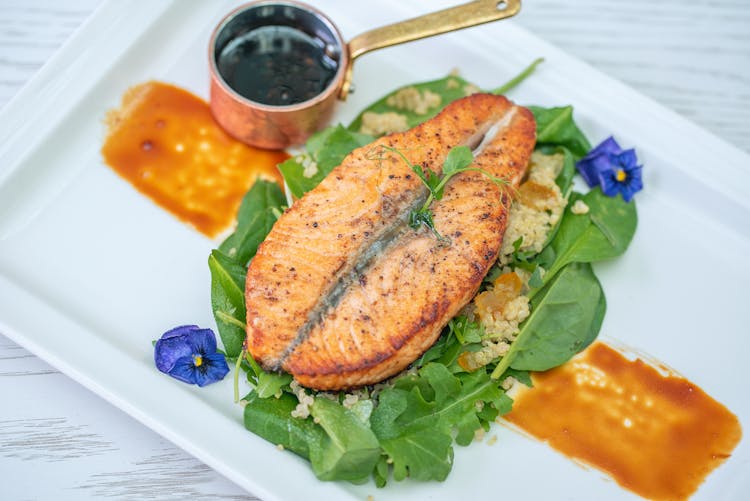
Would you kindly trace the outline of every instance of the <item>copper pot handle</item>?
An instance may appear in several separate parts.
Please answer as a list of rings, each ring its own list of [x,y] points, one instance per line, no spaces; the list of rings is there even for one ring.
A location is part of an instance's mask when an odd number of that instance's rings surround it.
[[[352,68],[355,59],[364,54],[382,48],[437,35],[494,21],[511,17],[520,11],[521,0],[476,0],[464,4],[378,28],[362,33],[351,40],[347,46],[349,54],[349,62],[339,95],[340,99],[345,100],[351,88]]]

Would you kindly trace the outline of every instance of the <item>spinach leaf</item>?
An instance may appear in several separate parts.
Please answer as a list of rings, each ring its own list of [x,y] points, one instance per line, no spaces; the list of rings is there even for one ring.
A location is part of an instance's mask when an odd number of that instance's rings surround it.
[[[380,457],[380,446],[378,440],[368,426],[363,423],[357,416],[338,403],[324,398],[316,398],[311,408],[311,413],[325,432],[322,439],[317,446],[310,449],[310,459],[313,470],[317,477],[322,480],[346,480],[356,482],[361,481],[370,476]]]
[[[537,123],[537,146],[545,145],[564,146],[574,155],[576,160],[586,155],[591,148],[588,140],[573,120],[573,106],[549,108],[534,106],[528,106],[534,115]]]
[[[477,87],[458,76],[449,76],[440,79],[408,85],[395,90],[364,109],[347,128],[353,131],[360,131],[362,124],[362,118],[365,113],[384,113],[391,112],[405,116],[407,128],[411,128],[435,116],[445,105],[470,93],[478,91]],[[398,107],[395,96],[406,89],[414,89],[422,95],[427,91],[440,97],[439,103],[427,110],[424,114],[419,114],[414,111]]]
[[[295,408],[298,402],[294,396],[285,393],[279,399],[271,398],[265,399],[252,392],[244,399],[246,403],[244,410],[244,424],[245,428],[274,444],[281,445],[285,448],[304,458],[309,459],[311,455],[311,450],[319,448],[324,436],[324,431],[310,419],[291,418],[291,413]]]
[[[299,157],[292,157],[278,166],[292,194],[298,198],[318,185],[336,166],[340,165],[343,160],[352,150],[370,143],[375,138],[349,130],[340,125],[329,127],[313,135],[306,144],[306,154]],[[305,176],[305,162],[310,162],[315,164],[314,174]]]
[[[520,331],[506,354],[498,364],[493,373],[493,377],[499,377],[509,367],[518,370],[543,371],[560,365],[585,348],[596,338],[600,329],[606,305],[602,288],[588,263],[572,263],[561,270],[531,301],[531,314],[521,326]]]
[[[277,183],[258,179],[244,197],[239,210],[237,218],[238,223],[234,233],[227,238],[218,249],[238,261],[241,265],[246,266],[251,258],[255,255],[258,246],[265,238],[281,212],[286,201],[283,193]]]
[[[244,293],[246,269],[249,262],[281,213],[285,199],[277,183],[261,180],[257,180],[244,197],[238,212],[236,229],[209,257],[208,263],[211,274],[211,297],[212,309],[219,333],[228,357],[233,358],[240,354],[245,337],[245,328],[246,314]]]
[[[211,274],[211,296],[212,310],[227,357],[234,358],[240,354],[245,337],[245,330],[246,314],[244,292],[244,288],[246,269],[234,259],[218,250],[213,250],[208,260],[209,267]]]
[[[558,145],[546,144],[544,145],[537,145],[536,150],[546,155],[552,155],[558,153],[563,155],[564,159],[562,168],[555,180],[564,197],[568,195],[572,187],[573,180],[577,172],[575,164],[575,158],[569,149],[564,146]]]
[[[545,281],[551,279],[556,272],[571,262],[594,262],[619,256],[626,250],[633,237],[637,223],[635,202],[625,202],[620,196],[614,197],[605,196],[597,186],[585,195],[572,193],[569,208],[576,200],[582,199],[589,208],[588,214],[576,215],[567,208],[556,235],[550,244],[555,256],[554,263],[545,276]]]
[[[564,196],[568,196],[572,188],[573,180],[577,172],[574,155],[565,147],[559,146],[555,149],[557,153],[562,153],[564,156],[563,166],[555,181]]]

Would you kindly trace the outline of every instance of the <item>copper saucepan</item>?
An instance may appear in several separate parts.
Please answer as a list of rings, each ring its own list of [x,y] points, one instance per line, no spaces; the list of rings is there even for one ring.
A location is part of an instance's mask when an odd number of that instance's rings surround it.
[[[279,149],[302,142],[329,122],[337,99],[345,100],[351,89],[353,60],[366,53],[378,49],[510,17],[520,11],[520,0],[478,0],[366,32],[345,43],[339,31],[327,16],[313,7],[291,0],[264,0],[244,5],[229,13],[214,30],[209,43],[210,105],[214,117],[227,132],[245,143],[263,148]],[[300,43],[301,50],[293,53],[288,50],[295,43]],[[250,54],[258,59],[242,59],[243,55]],[[282,60],[288,55],[301,60]]]

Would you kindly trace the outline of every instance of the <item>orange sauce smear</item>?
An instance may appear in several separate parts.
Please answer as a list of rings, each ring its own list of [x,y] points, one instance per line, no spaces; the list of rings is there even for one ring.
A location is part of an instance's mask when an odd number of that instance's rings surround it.
[[[110,131],[102,150],[105,162],[139,191],[181,220],[190,224],[207,236],[214,237],[232,224],[243,196],[258,177],[283,182],[275,166],[289,157],[286,153],[258,149],[245,145],[230,136],[213,121],[208,104],[198,97],[180,88],[160,82],[148,82],[129,89],[123,97],[121,108],[110,112],[106,119]]]
[[[676,375],[663,375],[658,370],[639,359],[629,360],[617,351],[603,343],[596,343],[572,361],[556,369],[533,375],[534,388],[522,390],[506,419],[566,455],[604,471],[622,486],[643,497],[658,500],[684,500],[694,493],[709,473],[729,457],[742,435],[741,427],[736,416],[689,381]]]

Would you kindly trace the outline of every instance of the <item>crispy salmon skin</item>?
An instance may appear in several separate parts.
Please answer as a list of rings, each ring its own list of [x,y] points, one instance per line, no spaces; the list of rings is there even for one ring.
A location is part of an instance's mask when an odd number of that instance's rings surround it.
[[[535,142],[535,124],[532,113],[500,96],[476,94],[451,103],[434,118],[410,130],[386,136],[349,154],[316,188],[306,194],[281,216],[249,265],[246,284],[247,324],[247,349],[266,370],[286,370],[305,386],[325,390],[344,389],[378,382],[401,371],[432,345],[447,322],[472,298],[499,252],[513,190],[522,179]],[[457,174],[447,183],[443,198],[431,204],[435,229],[448,239],[440,242],[429,229],[413,229],[408,225],[409,213],[423,204],[429,193],[395,148],[412,162],[439,174],[450,149],[467,144],[474,152],[473,165],[507,182],[501,187],[482,173],[471,171]]]

